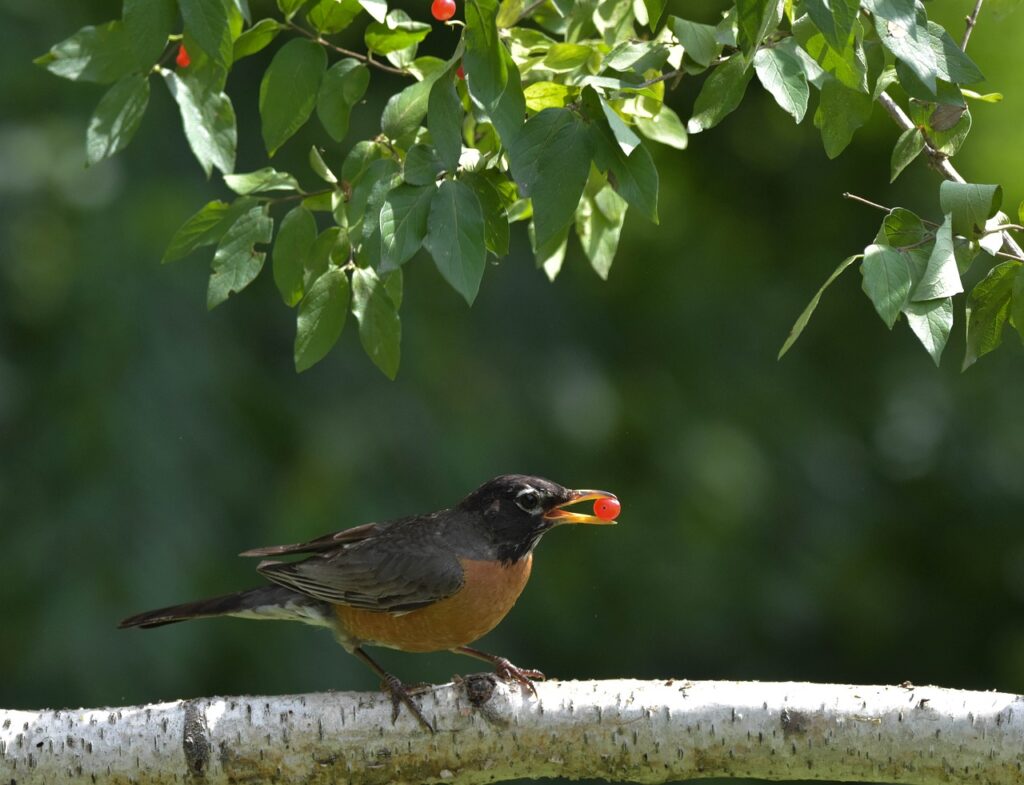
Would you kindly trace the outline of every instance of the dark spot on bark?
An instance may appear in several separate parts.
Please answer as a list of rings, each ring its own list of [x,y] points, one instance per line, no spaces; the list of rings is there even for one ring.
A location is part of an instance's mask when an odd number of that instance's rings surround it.
[[[190,775],[197,778],[204,778],[210,761],[211,749],[209,735],[209,731],[202,708],[198,701],[191,700],[184,703],[184,713],[183,750]]]
[[[476,708],[480,708],[490,701],[496,686],[496,677],[491,674],[473,674],[464,677],[463,682],[469,702]]]
[[[799,711],[784,708],[780,716],[782,729],[785,737],[795,734],[802,735],[807,732],[810,718],[804,713]]]
[[[918,703],[916,709],[925,709],[930,700],[929,698],[922,698]]]

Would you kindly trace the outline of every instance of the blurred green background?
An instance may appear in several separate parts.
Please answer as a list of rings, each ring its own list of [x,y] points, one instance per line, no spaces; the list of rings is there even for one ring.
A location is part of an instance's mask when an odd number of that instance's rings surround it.
[[[209,253],[161,268],[159,258],[174,229],[204,201],[227,194],[218,181],[206,182],[183,140],[176,108],[158,81],[142,129],[126,153],[87,171],[83,166],[84,127],[104,88],[62,81],[29,63],[78,27],[118,16],[118,0],[0,0],[0,385],[1,707],[117,705],[203,695],[376,688],[375,677],[321,632],[295,625],[218,620],[141,632],[116,630],[117,620],[137,611],[257,584],[252,562],[234,558],[245,547],[298,540],[359,523],[448,506],[492,474],[539,473],[571,486],[613,489],[624,503],[618,528],[556,530],[541,545],[532,582],[512,614],[480,647],[561,678],[668,677],[923,683],[1024,692],[1024,351],[1015,337],[963,376],[960,322],[938,371],[903,323],[889,334],[849,272],[829,292],[806,334],[782,363],[774,358],[797,313],[839,260],[869,243],[882,215],[839,198],[843,190],[938,217],[937,179],[920,161],[888,186],[889,154],[898,132],[880,110],[839,160],[828,162],[809,118],[798,128],[754,83],[741,109],[681,152],[653,145],[662,178],[660,228],[630,214],[610,281],[601,283],[575,246],[554,285],[534,268],[520,223],[511,257],[488,269],[475,307],[469,310],[421,252],[407,267],[402,368],[391,384],[364,357],[351,321],[335,352],[301,377],[291,367],[294,314],[281,304],[268,273],[211,315],[204,310]],[[1002,21],[983,11],[970,51],[1005,102],[974,106],[975,128],[956,163],[970,180],[1003,182],[1011,214],[1024,196],[1023,12]],[[305,152],[318,142],[337,165],[352,142],[375,134],[383,101],[398,83],[377,72],[344,146],[331,145],[315,121],[274,160],[312,185]],[[240,122],[239,172],[263,165],[255,98],[265,55],[241,62],[229,83]],[[407,680],[441,680],[477,667],[461,657],[380,652],[381,662]],[[969,0],[941,0],[928,8],[959,39]],[[672,2],[670,12],[712,22],[719,2]],[[669,101],[685,119],[700,83],[686,79]],[[456,36],[439,28],[423,51],[448,53]],[[406,5],[415,18],[429,19],[425,1]]]

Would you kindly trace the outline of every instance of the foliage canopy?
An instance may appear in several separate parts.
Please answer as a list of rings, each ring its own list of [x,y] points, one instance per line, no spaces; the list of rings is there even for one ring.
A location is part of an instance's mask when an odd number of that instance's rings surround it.
[[[859,263],[865,293],[890,329],[902,316],[937,364],[954,325],[954,298],[964,292],[962,277],[981,254],[991,257],[989,273],[966,295],[967,366],[998,346],[1008,325],[1024,337],[1024,261],[997,185],[966,183],[950,164],[972,127],[968,101],[998,101],[1001,96],[966,89],[985,77],[965,51],[970,29],[959,46],[917,0],[740,0],[726,4],[715,26],[664,14],[664,0],[469,0],[448,24],[461,34],[448,59],[418,55],[418,46],[437,28],[379,0],[277,0],[275,15],[255,19],[246,0],[124,0],[122,19],[81,29],[35,61],[60,77],[110,86],[88,122],[87,160],[94,164],[126,147],[137,131],[148,105],[152,77],[160,76],[180,110],[186,140],[206,175],[218,169],[234,201],[211,201],[188,219],[171,240],[163,261],[177,260],[202,247],[215,246],[206,304],[212,309],[250,284],[261,273],[269,248],[273,278],[285,305],[297,310],[294,356],[297,370],[309,368],[331,351],[352,312],[367,356],[391,379],[400,366],[402,267],[424,248],[450,286],[472,305],[490,258],[508,254],[511,223],[526,222],[537,265],[554,279],[573,231],[597,275],[607,278],[628,209],[657,224],[659,176],[647,144],[686,148],[688,135],[712,129],[740,104],[753,79],[798,123],[805,118],[814,89],[819,99],[812,117],[830,159],[840,154],[880,104],[902,128],[891,155],[892,180],[921,155],[945,177],[937,195],[942,221],[931,222],[902,207],[889,208],[876,235],[861,252],[843,260],[797,320],[779,355],[784,354],[804,329],[824,290],[846,268]],[[320,148],[309,150],[309,169],[323,184],[304,189],[296,175],[269,166],[245,173],[234,172],[239,129],[226,83],[233,64],[275,44],[259,89],[260,128],[268,160],[315,116],[336,144],[346,142],[351,111],[361,102],[374,72],[390,72],[410,80],[383,107],[379,135],[352,143],[338,172],[330,169]],[[664,103],[666,85],[706,75],[687,122]],[[361,25],[365,51],[348,50],[336,41]]]

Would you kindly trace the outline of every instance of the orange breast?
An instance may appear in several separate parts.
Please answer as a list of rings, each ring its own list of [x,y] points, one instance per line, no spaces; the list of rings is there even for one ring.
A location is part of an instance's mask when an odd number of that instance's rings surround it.
[[[530,575],[532,564],[532,553],[516,563],[506,567],[494,562],[461,560],[465,578],[462,588],[454,595],[429,606],[400,615],[359,609],[341,605],[334,606],[340,624],[348,635],[362,642],[413,652],[425,652],[445,650],[469,644],[493,629],[505,616],[519,597]]]

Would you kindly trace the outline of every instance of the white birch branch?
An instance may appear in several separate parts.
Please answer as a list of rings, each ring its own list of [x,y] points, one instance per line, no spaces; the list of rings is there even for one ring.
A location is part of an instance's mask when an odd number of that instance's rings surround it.
[[[896,782],[924,785],[962,781],[1007,785],[1024,783],[1024,696],[905,685],[896,687],[743,682],[634,681],[630,680],[538,683],[538,700],[483,674],[421,693],[418,700],[439,731],[431,736],[403,710],[392,726],[390,701],[379,693],[331,693],[273,697],[215,698],[99,710],[0,711],[0,782],[9,785],[156,783],[429,783],[468,785],[517,778],[564,777],[654,783],[708,777]]]

